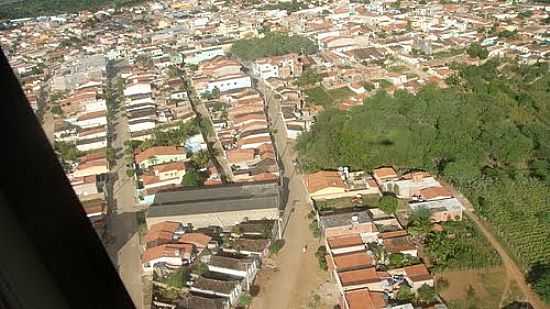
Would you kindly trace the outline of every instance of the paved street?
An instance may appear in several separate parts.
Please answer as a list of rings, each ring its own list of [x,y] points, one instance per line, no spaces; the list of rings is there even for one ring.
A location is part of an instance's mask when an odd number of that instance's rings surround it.
[[[140,257],[141,257],[141,248],[139,242],[138,226],[137,222],[136,213],[137,209],[134,197],[134,185],[131,178],[126,174],[126,160],[124,157],[124,142],[129,139],[127,120],[121,111],[118,111],[114,119],[113,127],[112,148],[117,152],[116,162],[112,168],[113,179],[113,199],[112,203],[113,211],[109,229],[109,235],[112,241],[108,243],[107,247],[114,264],[115,264],[124,283],[137,308],[144,308],[142,272]]]
[[[283,218],[283,224],[285,245],[275,259],[278,269],[266,284],[262,286],[260,294],[253,300],[252,308],[264,309],[301,308],[309,299],[310,293],[318,288],[324,278],[319,269],[318,263],[314,253],[319,245],[319,241],[313,237],[312,233],[309,229],[309,221],[306,216],[311,210],[307,200],[306,189],[303,182],[303,176],[294,169],[293,161],[296,156],[292,143],[288,143],[284,127],[284,121],[281,116],[279,103],[271,95],[269,91],[260,84],[258,90],[265,91],[269,116],[272,122],[272,127],[276,129],[274,136],[275,142],[284,170],[285,185],[288,196]],[[307,252],[303,254],[302,249],[306,244],[308,248]]]

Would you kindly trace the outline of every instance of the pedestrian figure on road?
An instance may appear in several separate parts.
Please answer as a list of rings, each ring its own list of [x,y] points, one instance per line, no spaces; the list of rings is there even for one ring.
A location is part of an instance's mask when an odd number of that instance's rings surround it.
[[[307,250],[307,246],[306,244],[303,248],[303,252],[304,254]]]

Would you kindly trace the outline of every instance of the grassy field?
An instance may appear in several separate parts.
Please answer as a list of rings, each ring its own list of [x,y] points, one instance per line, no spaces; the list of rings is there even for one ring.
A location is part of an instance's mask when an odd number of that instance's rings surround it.
[[[328,90],[321,86],[305,90],[305,94],[307,95],[308,101],[316,105],[319,105],[327,108],[331,106],[335,103],[338,103],[350,97],[354,94],[350,89],[346,87]]]
[[[438,281],[442,278],[449,283],[448,287],[441,290],[440,295],[447,302],[450,309],[485,308],[500,308],[501,299],[510,288],[507,289],[507,279],[505,271],[502,267],[496,267],[494,268],[473,270],[457,271],[448,271],[437,274]]]

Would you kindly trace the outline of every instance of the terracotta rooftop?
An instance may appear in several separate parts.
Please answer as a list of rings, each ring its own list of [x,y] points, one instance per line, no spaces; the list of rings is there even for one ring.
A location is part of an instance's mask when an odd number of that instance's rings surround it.
[[[362,268],[374,266],[375,261],[374,261],[373,257],[369,255],[365,250],[361,252],[350,253],[339,255],[333,256],[334,263],[336,267],[337,271],[342,271],[357,268]]]
[[[150,226],[149,230],[152,231],[166,231],[170,232],[175,233],[177,230],[181,225],[181,223],[177,222],[169,221],[165,221]]]
[[[153,170],[157,173],[161,173],[169,171],[181,171],[186,169],[185,164],[184,162],[179,161],[177,162],[172,162],[153,166]]]
[[[408,250],[412,250],[416,249],[415,245],[411,242],[407,236],[402,237],[388,238],[383,240],[384,245],[388,252],[395,253],[397,253]]]
[[[244,161],[249,161],[254,159],[255,154],[255,150],[253,149],[234,149],[227,151],[226,154],[228,161],[232,163],[236,163]]]
[[[359,289],[345,292],[345,299],[348,305],[349,309],[382,309],[386,308],[386,304],[383,292],[372,292],[365,288],[366,289]]]
[[[350,235],[331,237],[328,238],[327,241],[331,249],[335,249],[349,247],[362,245],[364,244],[362,239],[360,235],[358,234],[350,234]]]
[[[376,270],[374,266],[369,268],[365,268],[357,270],[348,271],[339,273],[340,280],[343,286],[349,286],[370,283],[378,282],[382,280],[379,273]]]
[[[437,198],[449,197],[453,197],[452,193],[446,188],[444,187],[429,187],[419,190],[419,192],[420,196],[424,199],[429,200]]]
[[[382,167],[373,170],[373,175],[378,178],[382,179],[386,178],[390,178],[397,177],[397,174],[395,170],[391,167]]]
[[[143,254],[143,262],[145,263],[158,258],[165,257],[174,257],[183,256],[183,253],[191,253],[193,249],[193,245],[189,244],[166,244],[146,249]]]
[[[202,233],[185,233],[179,238],[178,242],[183,243],[190,243],[195,245],[198,247],[207,247],[208,243],[211,239],[211,237]]]
[[[428,280],[433,278],[424,264],[416,264],[418,265],[409,266],[405,267],[404,270],[407,276],[408,277],[413,281],[423,281]]]
[[[307,188],[310,193],[314,193],[320,190],[331,187],[345,188],[345,185],[338,172],[336,171],[318,171],[320,172],[305,175],[305,183]]]
[[[135,156],[136,162],[139,164],[144,161],[150,158],[155,156],[170,155],[180,155],[184,153],[184,151],[182,147],[172,146],[156,146],[147,149],[140,153]]]

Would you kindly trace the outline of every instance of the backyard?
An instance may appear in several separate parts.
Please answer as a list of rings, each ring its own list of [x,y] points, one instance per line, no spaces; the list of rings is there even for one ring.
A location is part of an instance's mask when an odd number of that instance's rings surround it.
[[[334,89],[327,89],[322,86],[315,87],[305,90],[308,102],[313,104],[322,106],[326,108],[332,107],[334,103],[338,103],[350,97],[354,94],[349,88],[345,87]]]

